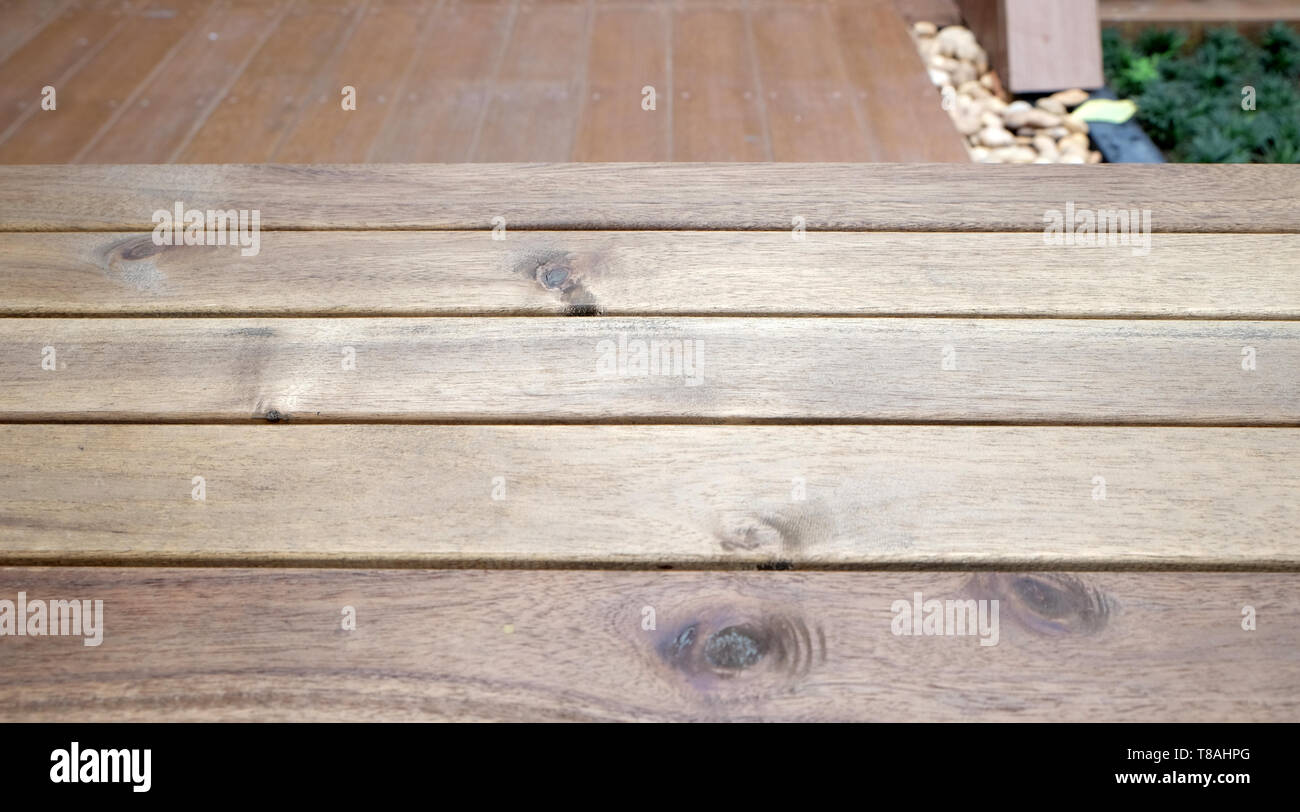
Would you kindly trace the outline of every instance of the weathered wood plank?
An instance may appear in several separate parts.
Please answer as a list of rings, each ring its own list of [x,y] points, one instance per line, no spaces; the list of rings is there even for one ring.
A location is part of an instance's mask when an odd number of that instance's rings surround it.
[[[207,720],[808,720],[1299,721],[1300,613],[1292,599],[1300,582],[1297,574],[689,573],[260,570],[28,569],[0,568],[0,596],[8,600],[102,600],[102,644],[88,648],[79,637],[6,637],[0,680],[0,718],[6,721]],[[895,636],[896,602],[911,603],[919,591],[925,600],[998,600],[997,644],[992,646],[991,603],[983,636]],[[1258,613],[1258,630],[1242,630],[1244,606]],[[344,606],[355,609],[356,630],[342,630]]]
[[[781,318],[659,318],[198,319],[0,319],[0,419],[11,421],[80,420],[401,420],[730,420],[971,421],[1289,425],[1300,423],[1300,322],[1141,320]]]
[[[1050,246],[1037,233],[816,232],[797,242],[784,232],[527,232],[496,241],[485,230],[468,232],[264,231],[257,256],[244,257],[230,246],[155,246],[148,233],[60,232],[0,232],[0,315],[187,314],[230,315],[560,315],[582,311],[615,315],[732,314],[1171,317],[1253,319],[1300,318],[1300,235],[1241,235],[1153,234],[1149,254],[1129,246],[1074,248]]]
[[[0,425],[1,562],[30,564],[276,564],[551,567],[806,567],[1300,568],[1299,432],[1289,429],[882,426],[129,426]]]
[[[0,166],[0,230],[149,230],[155,210],[172,209],[178,199],[194,209],[260,209],[264,229],[398,228],[489,229],[495,217],[506,217],[507,228],[789,229],[797,216],[815,230],[1043,231],[1047,211],[1064,212],[1070,202],[1079,210],[1150,209],[1152,230],[1172,232],[1300,232],[1300,165],[1177,165],[1033,166],[845,164],[759,165],[713,164],[562,164],[530,165],[402,165]]]

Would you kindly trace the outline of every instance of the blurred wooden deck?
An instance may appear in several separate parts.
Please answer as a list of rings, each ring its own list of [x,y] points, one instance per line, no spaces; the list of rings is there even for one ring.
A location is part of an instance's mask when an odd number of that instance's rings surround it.
[[[262,0],[4,0],[0,13],[0,163],[93,163],[637,161],[967,161],[959,136],[943,113],[893,1],[884,0]],[[41,110],[41,91],[46,84],[57,89],[57,109]],[[344,112],[340,96],[345,85],[356,87],[357,109]],[[643,87],[655,88],[655,110],[642,109]]]

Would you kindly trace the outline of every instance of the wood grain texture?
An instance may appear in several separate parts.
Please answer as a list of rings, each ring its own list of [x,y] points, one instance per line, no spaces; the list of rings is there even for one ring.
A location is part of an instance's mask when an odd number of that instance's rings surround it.
[[[832,567],[1269,568],[1300,568],[1300,507],[1292,496],[1300,487],[1300,433],[1290,429],[878,426],[114,426],[0,425],[2,562],[32,564],[171,564],[389,566],[815,568]],[[204,500],[193,498],[195,476],[204,477]]]
[[[531,165],[410,165],[0,166],[0,230],[151,230],[153,211],[173,208],[177,199],[194,209],[261,209],[263,229],[394,228],[490,229],[494,217],[506,217],[508,228],[763,229],[790,231],[793,216],[804,217],[809,230],[1041,231],[1047,210],[1063,211],[1069,201],[1079,209],[1143,208],[1152,210],[1152,229],[1164,232],[1294,232],[1300,230],[1300,165],[1162,165],[1034,166],[853,164],[551,164]]]
[[[1296,721],[1300,716],[1295,686],[1300,679],[1300,615],[1292,599],[1300,583],[1296,574],[647,573],[192,570],[2,568],[0,595],[14,601],[21,590],[33,599],[100,599],[103,603],[103,643],[87,648],[78,637],[1,638],[0,719],[7,721],[212,720],[787,720]],[[999,600],[998,645],[980,646],[974,636],[894,636],[892,602],[912,600],[918,591],[928,600]],[[1241,630],[1242,606],[1256,607],[1258,631]],[[342,607],[356,609],[357,630],[341,630]],[[654,610],[654,629],[643,629],[644,607]]]
[[[991,61],[1006,88],[1014,93],[1043,92],[1077,87],[1094,88],[1104,85],[1097,0],[958,0],[963,14],[978,39],[988,50]]]
[[[1163,321],[1014,319],[654,318],[5,319],[0,321],[0,418],[7,421],[490,420],[733,420],[968,421],[1300,425],[1300,323],[1289,321]],[[355,351],[356,369],[343,369],[347,346]],[[1253,348],[1257,369],[1242,369],[1247,349]],[[651,356],[661,360],[657,374],[644,374]],[[43,368],[53,356],[58,370]]]
[[[0,232],[0,315],[561,315],[598,312],[607,315],[744,314],[1118,317],[1249,319],[1300,319],[1300,235],[1153,234],[1150,254],[1135,256],[1131,247],[1051,247],[1036,233],[816,232],[797,242],[783,232],[525,232],[494,241],[488,231],[457,232],[263,232],[259,254],[247,258],[230,246],[155,246],[149,234],[122,232]]]

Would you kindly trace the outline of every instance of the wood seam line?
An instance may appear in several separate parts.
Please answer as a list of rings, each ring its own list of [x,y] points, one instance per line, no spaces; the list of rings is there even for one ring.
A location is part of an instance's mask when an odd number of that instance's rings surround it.
[[[75,153],[69,163],[82,163],[86,155],[130,109],[138,98],[151,83],[192,40],[199,40],[204,36],[203,31],[208,25],[209,20],[216,18],[228,8],[224,0],[211,0],[207,11],[199,16],[193,29],[187,34],[180,37],[161,59],[141,80],[87,142]]]
[[[283,0],[278,12],[266,25],[264,30],[255,44],[247,53],[222,87],[215,92],[213,98],[196,118],[185,135],[180,140],[167,159],[165,163],[176,164],[215,110],[223,102],[253,60],[266,44],[299,0]]]
[[[736,417],[714,416],[663,417],[659,416],[615,417],[460,418],[352,417],[345,419],[316,419],[305,416],[292,416],[272,423],[265,416],[198,418],[169,418],[151,417],[111,419],[63,418],[48,415],[35,419],[0,417],[0,426],[264,426],[269,430],[292,430],[291,426],[383,426],[416,427],[422,426],[477,427],[669,427],[692,426],[736,427],[827,426],[860,427],[1048,428],[1209,429],[1292,430],[1300,428],[1300,421],[1265,421],[1215,420],[1188,423],[1185,419],[1164,421],[1110,420],[1089,421],[1054,419],[955,419],[800,417]]]
[[[308,83],[302,100],[291,119],[280,131],[271,150],[268,154],[272,162],[283,146],[285,140],[294,130],[307,113],[312,98],[323,90],[328,94],[331,89],[324,86],[332,69],[340,60],[353,36],[364,20],[369,8],[371,0],[360,0],[358,7],[353,11],[353,19],[328,56],[318,64],[316,80]]]
[[[752,8],[752,0],[743,0],[742,8],[745,22],[746,40],[751,72],[753,76],[753,84],[758,103],[758,113],[760,121],[764,147],[765,161],[774,162],[774,153],[767,110],[764,85],[762,80],[755,36],[753,29]]]
[[[882,573],[923,572],[927,573],[1036,572],[1064,573],[1073,572],[1129,574],[1176,573],[1300,574],[1300,567],[1289,561],[1268,560],[1244,562],[1136,562],[1063,560],[1059,561],[934,561],[854,563],[794,562],[775,557],[768,561],[726,561],[706,562],[693,559],[657,559],[652,561],[618,562],[602,559],[519,559],[500,556],[481,556],[459,559],[444,559],[433,556],[324,556],[250,555],[238,553],[209,555],[191,554],[158,555],[139,559],[18,555],[0,554],[0,567],[12,567],[90,570],[108,568],[154,569],[171,568],[224,569],[250,567],[268,570],[421,570],[430,572],[484,570],[499,572],[636,572],[655,573],[670,578],[677,574],[702,573],[790,572],[797,573]]]
[[[61,75],[55,79],[55,86],[63,85],[72,80],[81,69],[99,54],[117,35],[129,22],[131,17],[139,10],[139,6],[129,6],[124,7],[123,18],[110,28],[108,32],[79,59]],[[0,145],[2,145],[22,127],[39,109],[39,105],[32,105],[21,113],[10,126],[0,133]]]
[[[398,81],[393,95],[394,104],[388,108],[380,125],[366,152],[365,162],[375,163],[375,154],[392,124],[396,111],[403,103],[402,97],[408,86],[416,64],[422,53],[426,50],[428,41],[433,35],[442,13],[447,7],[447,0],[437,0],[436,4],[428,13],[428,18],[423,25],[421,31],[417,36],[409,59]]]
[[[480,145],[481,136],[496,92],[496,85],[508,50],[515,33],[515,28],[519,5],[519,0],[511,0],[507,13],[507,17],[501,43],[494,58],[489,74],[480,80],[484,90],[483,101],[480,108],[465,158],[465,162],[474,162]]]
[[[30,30],[25,37],[13,44],[7,52],[0,54],[0,73],[4,67],[5,62],[44,30],[54,20],[63,14],[73,0],[62,0],[41,22]]]

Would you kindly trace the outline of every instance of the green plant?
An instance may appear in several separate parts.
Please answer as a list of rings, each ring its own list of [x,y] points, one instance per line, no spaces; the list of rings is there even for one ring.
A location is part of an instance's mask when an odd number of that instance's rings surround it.
[[[1133,98],[1138,104],[1138,120],[1171,160],[1191,162],[1300,162],[1300,33],[1278,22],[1254,43],[1229,27],[1208,31],[1200,44],[1190,48],[1184,35],[1176,30],[1148,29],[1130,41],[1114,30],[1103,31],[1104,68],[1110,85],[1119,95]]]

